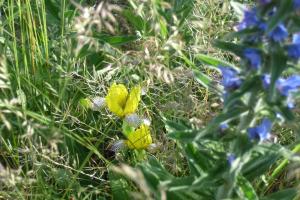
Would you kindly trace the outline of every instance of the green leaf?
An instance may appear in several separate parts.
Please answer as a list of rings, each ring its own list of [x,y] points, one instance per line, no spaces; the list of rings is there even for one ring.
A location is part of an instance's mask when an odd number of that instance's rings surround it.
[[[110,170],[108,173],[109,173],[109,183],[111,187],[113,199],[120,200],[124,200],[131,199],[128,194],[128,193],[130,190],[129,186],[127,182],[122,176],[117,174]]]
[[[131,134],[135,129],[135,128],[131,126],[124,120],[122,126],[122,131],[125,136],[128,137],[130,133]]]
[[[270,68],[272,69],[271,74],[270,92],[269,97],[270,102],[272,102],[276,100],[276,96],[278,93],[278,92],[275,85],[276,84],[276,80],[279,78],[286,67],[287,58],[282,50],[280,51],[274,52],[271,56],[271,64]]]
[[[222,93],[223,89],[217,82],[213,81],[210,77],[203,73],[198,70],[193,70],[194,74],[194,76],[197,82],[198,82],[204,87],[208,89],[212,92],[219,94]]]
[[[94,37],[95,38],[102,42],[109,43],[111,45],[118,46],[126,44],[137,40],[139,38],[136,36],[131,35],[117,36],[112,36],[100,34],[95,34]]]
[[[177,139],[183,141],[192,141],[195,137],[199,130],[192,129],[190,126],[182,122],[178,122],[168,121],[169,120],[165,121],[166,127],[168,133],[168,137],[175,139]]]
[[[226,40],[231,40],[235,38],[239,38],[246,37],[250,35],[256,34],[259,32],[257,31],[261,31],[257,28],[250,28],[252,29],[247,28],[249,29],[244,29],[239,31],[226,34],[223,39]]]
[[[262,197],[261,200],[291,200],[295,198],[299,190],[300,189],[294,188],[290,188],[288,189],[287,189],[273,193],[269,195]]]
[[[258,200],[258,197],[256,193],[254,188],[252,186],[250,182],[242,176],[239,176],[237,181],[238,187],[239,185],[238,191],[237,191],[241,199],[248,200]]]
[[[194,57],[197,59],[204,63],[204,64],[216,67],[218,69],[217,67],[220,65],[223,66],[229,66],[237,71],[239,71],[241,70],[232,64],[222,60],[212,57],[208,55],[200,54],[198,54]]]
[[[92,107],[92,103],[90,99],[86,98],[81,99],[79,100],[79,104],[82,108],[86,109],[90,109]]]
[[[282,156],[277,152],[273,150],[271,152],[269,148],[262,149],[261,147],[257,146],[253,149],[255,150],[255,149],[259,150],[259,153],[253,154],[247,154],[244,156],[251,156],[251,160],[244,165],[242,171],[243,175],[249,180],[251,181],[260,176],[269,170],[272,165]],[[273,149],[277,146],[272,146]]]
[[[159,21],[160,29],[161,36],[165,39],[167,38],[168,34],[167,24],[165,20],[163,19],[165,18],[161,18]]]
[[[278,108],[280,112],[285,119],[289,121],[293,121],[295,118],[294,114],[288,107],[284,106],[279,106]]]
[[[123,11],[123,15],[131,24],[132,25],[133,25],[135,29],[141,32],[144,32],[146,28],[146,23],[143,19],[143,18],[139,16],[134,14],[133,11],[129,10],[125,10]]]
[[[206,132],[210,132],[215,131],[219,129],[219,125],[226,121],[230,121],[240,117],[242,115],[249,110],[245,107],[241,107],[239,108],[234,108],[229,112],[225,112],[219,115],[214,119],[212,121],[207,127],[205,131]]]
[[[186,145],[185,150],[186,155],[187,155],[189,167],[190,170],[192,175],[196,176],[200,176],[204,171],[209,169],[209,164],[207,161],[209,157],[206,157],[207,151],[206,154],[202,154],[194,143],[190,143]]]
[[[243,57],[243,53],[244,49],[248,48],[246,47],[248,46],[240,45],[230,42],[226,42],[218,40],[215,40],[213,43],[214,46],[220,49],[231,52],[235,54],[240,57]]]

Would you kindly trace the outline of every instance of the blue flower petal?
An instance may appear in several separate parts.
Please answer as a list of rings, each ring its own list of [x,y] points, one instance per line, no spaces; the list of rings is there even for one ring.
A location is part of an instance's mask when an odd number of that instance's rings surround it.
[[[246,10],[244,12],[244,17],[242,21],[238,26],[238,30],[243,30],[247,28],[250,28],[258,26],[260,23],[260,21],[257,15],[257,10],[256,8],[252,8],[254,9]]]
[[[229,67],[218,66],[221,71],[223,76],[222,80],[222,84],[226,90],[236,89],[239,88],[242,82],[238,75],[237,71]]]
[[[263,141],[270,138],[270,133],[272,126],[272,122],[268,119],[264,118],[266,119],[263,119],[262,123],[257,127],[257,129],[260,139],[260,141]]]
[[[300,0],[294,0],[293,3],[294,8],[296,9],[300,9]]]
[[[271,76],[268,74],[264,74],[262,78],[263,85],[264,89],[268,89],[270,85],[271,81]]]
[[[287,48],[288,56],[293,59],[299,59],[300,57],[300,44],[291,44],[293,45],[289,45]]]
[[[257,128],[255,127],[251,128],[248,128],[248,135],[251,140],[259,139],[259,135],[257,133]]]
[[[248,131],[248,135],[251,140],[258,139],[261,141],[264,141],[270,138],[271,134],[270,133],[272,127],[272,123],[269,119],[265,118],[264,118],[261,124],[255,127],[249,128]]]
[[[276,42],[280,42],[287,38],[288,36],[288,32],[285,26],[283,25],[285,24],[280,23],[282,24],[280,24],[269,33],[269,37],[274,41]]]
[[[297,33],[293,35],[293,42],[292,44],[287,46],[288,56],[293,59],[299,59],[300,57],[300,33]]]
[[[244,55],[246,59],[250,62],[251,67],[255,69],[259,69],[259,68],[261,64],[261,56],[258,50],[252,48],[248,48],[244,50]]]
[[[222,125],[221,123],[219,127],[222,132],[228,129],[229,127],[228,123],[222,123]]]
[[[230,154],[227,156],[227,160],[230,166],[231,165],[232,165],[235,160],[236,160],[236,156],[234,154]]]
[[[300,44],[300,33],[297,33],[293,35],[293,44]]]
[[[298,90],[300,86],[300,76],[298,75],[293,75],[288,78],[284,80],[285,79],[278,79],[276,82],[276,87],[280,92],[283,96],[287,96],[292,92],[294,92]]]

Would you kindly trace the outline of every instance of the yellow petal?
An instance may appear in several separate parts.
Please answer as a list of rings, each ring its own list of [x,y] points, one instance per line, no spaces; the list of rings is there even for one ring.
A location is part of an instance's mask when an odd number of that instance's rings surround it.
[[[123,84],[118,84],[114,83],[109,89],[105,100],[107,105],[108,109],[115,114],[120,117],[123,117],[124,115],[124,108],[126,104],[126,101],[128,96],[128,92],[126,88]]]
[[[125,116],[126,115],[130,114],[135,113],[136,109],[137,110],[139,102],[140,102],[141,98],[141,88],[138,84],[138,86],[136,86],[131,90],[127,100],[126,103],[124,111]]]
[[[152,145],[152,138],[150,132],[149,126],[145,125],[141,125],[141,127],[140,128],[136,130],[132,133],[128,135],[128,140],[126,140],[126,145],[131,149],[146,149],[151,143]]]

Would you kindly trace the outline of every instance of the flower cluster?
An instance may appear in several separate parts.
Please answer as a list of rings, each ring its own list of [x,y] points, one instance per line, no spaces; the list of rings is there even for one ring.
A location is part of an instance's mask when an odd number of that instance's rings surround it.
[[[279,15],[278,8],[284,4],[280,1],[266,0],[259,0],[257,7],[244,9],[244,18],[237,26],[237,30],[240,34],[240,38],[243,44],[242,49],[237,54],[241,59],[241,66],[245,66],[238,71],[228,66],[219,66],[222,76],[222,84],[224,88],[224,103],[226,104],[227,97],[239,90],[242,86],[247,78],[252,77],[261,77],[261,86],[256,88],[265,96],[266,102],[261,110],[270,108],[275,114],[282,114],[275,107],[274,102],[282,102],[276,105],[282,105],[290,110],[295,107],[295,93],[299,91],[300,87],[300,75],[284,76],[285,70],[293,64],[299,63],[300,55],[300,36],[299,29],[290,28],[294,18],[284,17],[274,23],[274,16]],[[271,136],[270,131],[274,120],[272,116],[255,116],[258,120],[263,118],[261,124],[248,129],[248,135],[250,140],[257,139],[262,142],[268,140]],[[294,0],[286,12],[292,12],[297,13],[300,9],[300,0]],[[222,123],[219,128],[224,131],[224,127],[228,128],[227,123]],[[279,66],[275,65],[278,60],[280,60]],[[283,58],[278,58],[279,54]]]
[[[85,106],[94,110],[99,110],[106,106],[108,109],[110,111],[119,117],[123,120],[123,124],[122,131],[127,140],[122,140],[117,142],[112,146],[112,150],[117,151],[124,147],[131,149],[146,149],[152,145],[152,139],[150,131],[150,124],[149,120],[145,119],[141,119],[136,113],[141,98],[142,88],[138,85],[132,88],[129,93],[127,89],[124,84],[117,84],[115,83],[111,85],[105,98],[99,97],[94,98],[91,100],[87,99],[81,100],[81,104]]]

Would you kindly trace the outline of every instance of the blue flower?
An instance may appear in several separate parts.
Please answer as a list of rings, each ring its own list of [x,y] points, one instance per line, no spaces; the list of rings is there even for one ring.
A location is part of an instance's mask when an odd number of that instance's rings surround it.
[[[222,132],[223,132],[229,128],[229,127],[228,123],[222,123],[222,125],[221,123],[219,127]]]
[[[270,132],[272,127],[272,123],[269,119],[265,118],[264,118],[261,124],[255,127],[249,128],[248,131],[248,135],[251,140],[258,139],[262,142],[268,139],[270,139],[271,135]]]
[[[300,44],[293,44],[291,45],[290,45],[287,47],[288,55],[290,58],[295,59],[299,59],[300,57]]]
[[[290,93],[298,91],[298,90],[300,87],[300,76],[298,75],[293,75],[286,79],[280,78],[275,82],[276,87],[281,94],[282,95],[288,97]],[[269,74],[265,74],[262,78],[263,86],[266,89],[268,89],[271,81],[271,77]]]
[[[243,55],[244,53],[245,58],[247,58],[250,63],[251,67],[255,69],[259,69],[259,67],[261,64],[261,56],[258,50],[251,48],[247,48],[246,50],[245,48]]]
[[[240,23],[237,28],[239,29],[237,30],[243,30],[248,28],[252,28],[260,25],[261,21],[259,19],[257,15],[257,11],[256,8],[254,8],[250,10],[245,10],[244,13],[244,17],[243,19]]]
[[[293,44],[300,44],[300,31],[299,33],[295,33],[293,36]]]
[[[235,70],[229,67],[218,66],[220,67],[218,67],[221,71],[223,76],[222,80],[222,84],[226,90],[230,90],[239,88],[242,83],[241,79],[238,76],[238,72]]]
[[[236,156],[235,155],[231,153],[231,155],[230,153],[227,157],[227,160],[230,166],[231,165],[232,165],[235,160],[236,160]]]
[[[293,75],[286,79],[278,79],[276,82],[276,87],[280,92],[283,96],[288,96],[289,94],[298,90],[300,86],[300,76],[298,75]]]
[[[288,32],[285,26],[283,25],[285,24],[280,23],[282,24],[280,24],[269,33],[269,37],[274,41],[276,42],[280,42],[284,40],[284,39],[288,37]]]
[[[290,109],[294,109],[295,107],[295,101],[292,95],[293,94],[289,94],[286,101],[288,109],[289,108]]]
[[[268,89],[271,81],[271,76],[268,74],[264,74],[262,77],[262,81],[264,89]]]
[[[293,3],[294,8],[296,9],[300,9],[300,0],[294,0]]]
[[[299,59],[300,57],[300,33],[298,33],[293,35],[293,43],[287,47],[288,55],[290,58],[295,59]]]

